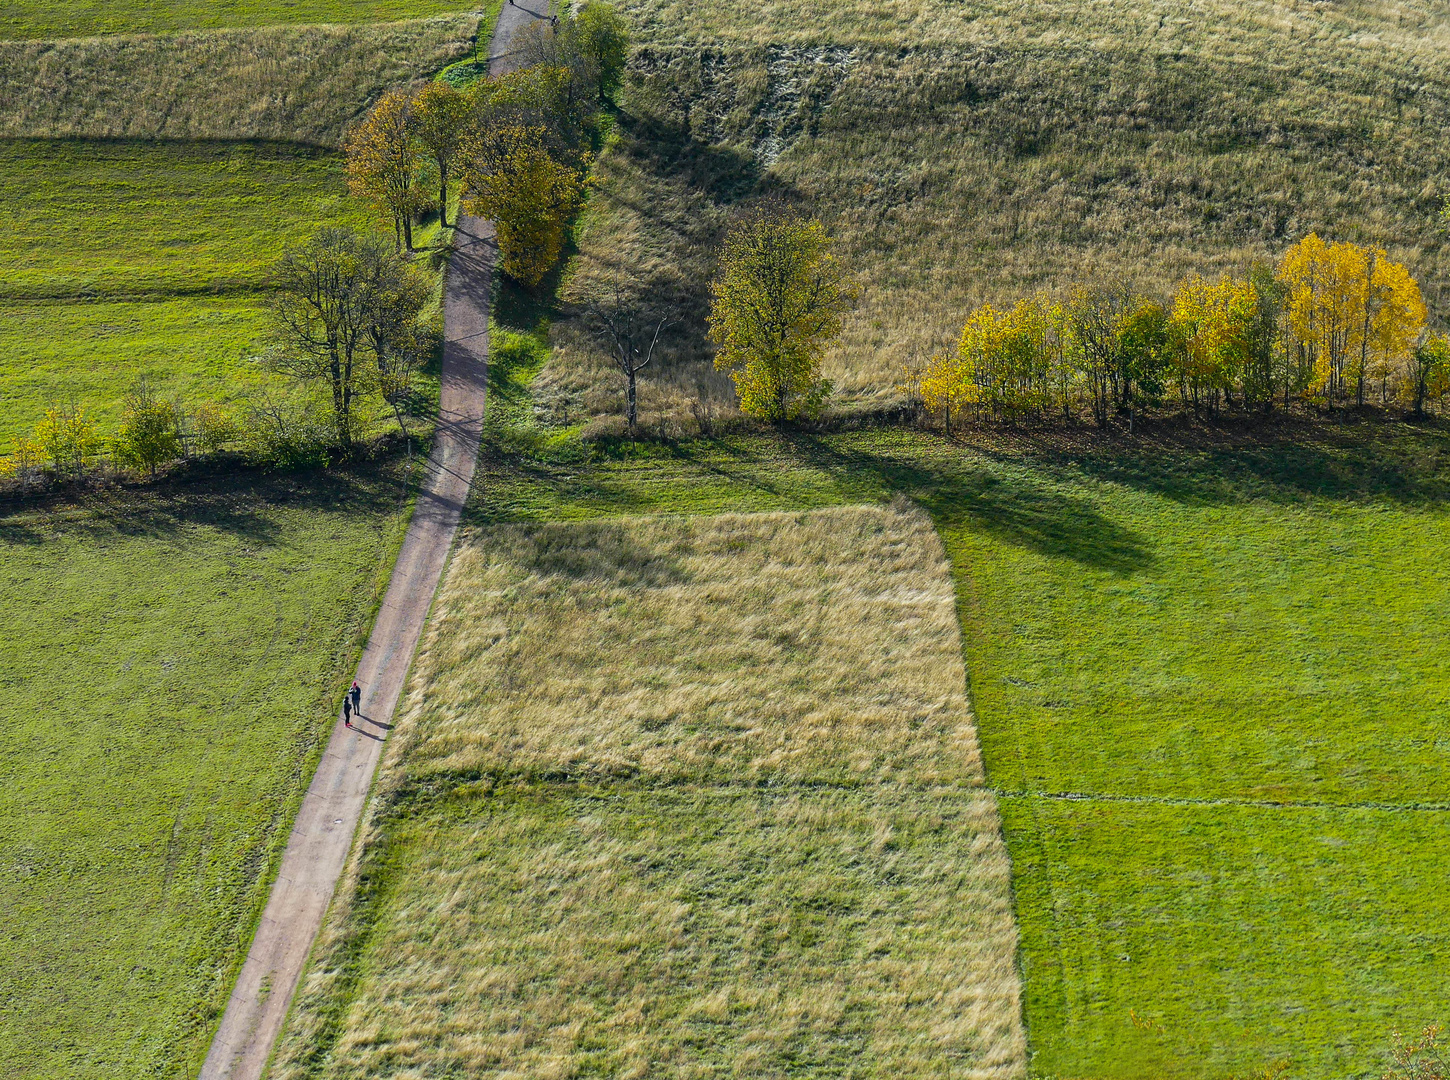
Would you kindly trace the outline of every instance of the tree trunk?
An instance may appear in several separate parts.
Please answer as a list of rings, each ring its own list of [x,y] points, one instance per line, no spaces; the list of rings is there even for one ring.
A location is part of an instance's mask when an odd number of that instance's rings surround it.
[[[441,227],[447,227],[449,223],[447,219],[448,199],[448,188],[447,171],[443,162],[439,160],[440,184],[439,209],[439,222]]]
[[[637,420],[637,392],[636,371],[631,367],[626,367],[627,381],[627,423],[631,438],[635,435]]]
[[[402,220],[406,249],[409,254],[415,253],[412,236],[412,224],[411,215],[403,215]]]

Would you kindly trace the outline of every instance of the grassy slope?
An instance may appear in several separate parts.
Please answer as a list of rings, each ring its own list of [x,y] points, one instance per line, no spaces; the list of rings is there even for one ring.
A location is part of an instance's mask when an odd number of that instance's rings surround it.
[[[1371,1075],[1382,1066],[1389,1030],[1443,1017],[1438,972],[1450,902],[1435,885],[1450,868],[1432,842],[1450,802],[1443,685],[1450,654],[1440,629],[1450,592],[1440,558],[1450,440],[1442,431],[1368,427],[1305,431],[1233,447],[1168,432],[1121,447],[1097,440],[1003,439],[965,447],[908,431],[705,441],[604,460],[496,456],[486,465],[485,496],[471,511],[480,522],[810,506],[910,494],[933,514],[955,569],[971,684],[991,787],[1002,797],[1018,905],[1029,1033],[1038,1075],[1215,1077],[1287,1056],[1296,1076]]]
[[[650,381],[682,413],[703,373],[705,290],[713,243],[732,206],[768,188],[805,200],[829,222],[865,291],[826,367],[849,403],[890,399],[904,366],[950,343],[970,307],[1103,275],[1164,291],[1189,270],[1212,274],[1277,254],[1308,230],[1387,245],[1439,299],[1450,265],[1434,216],[1450,161],[1443,123],[1450,87],[1440,60],[1450,34],[1443,11],[1386,3],[1228,2],[1032,3],[818,0],[793,5],[633,0],[629,5],[642,43],[612,146],[606,153],[575,291],[632,262],[690,315],[670,346],[689,365]],[[616,408],[617,390],[586,368],[566,324],[559,335],[567,345],[542,385],[572,390],[575,416],[597,386],[593,409]]]
[[[481,23],[476,15],[357,25],[266,26],[246,29],[189,31],[165,36],[131,34],[43,41],[0,41],[0,134],[6,137],[267,140],[339,147],[345,130],[386,90],[428,77],[473,49]],[[483,17],[482,40],[488,41],[492,17]]]
[[[0,514],[0,649],[8,659],[0,678],[0,821],[0,909],[7,913],[0,958],[0,1077],[194,1076],[265,892],[270,857],[281,842],[327,726],[399,535],[401,490],[392,475],[343,474],[199,482],[149,493],[119,493]]]
[[[162,33],[192,28],[203,29],[284,24],[378,22],[461,12],[472,9],[457,0],[258,0],[156,0],[117,7],[94,0],[59,5],[41,0],[12,0],[0,15],[0,40],[75,37],[126,32]]]
[[[106,434],[118,419],[121,394],[143,374],[160,393],[228,400],[265,380],[248,361],[266,330],[258,289],[282,244],[303,238],[322,223],[361,223],[360,211],[347,197],[338,159],[324,152],[266,144],[0,141],[0,194],[15,211],[6,235],[0,285],[0,345],[14,362],[0,367],[0,446],[29,430],[50,401],[73,397],[93,407]]]
[[[1020,1076],[1024,1064],[1006,861],[991,800],[982,796],[948,571],[925,516],[854,507],[815,514],[668,518],[479,529],[464,539],[451,564],[380,779],[379,813],[345,904],[323,939],[279,1057],[279,1076],[474,1075],[719,1075]]]

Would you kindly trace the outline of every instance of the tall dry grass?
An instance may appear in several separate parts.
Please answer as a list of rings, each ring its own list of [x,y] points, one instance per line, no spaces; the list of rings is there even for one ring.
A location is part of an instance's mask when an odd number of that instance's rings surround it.
[[[632,274],[685,316],[670,343],[670,362],[650,377],[651,409],[685,412],[694,398],[728,397],[728,388],[710,371],[704,319],[715,244],[731,212],[765,190],[799,201],[826,219],[864,292],[826,366],[843,402],[866,406],[893,400],[903,367],[951,343],[971,307],[1105,277],[1126,278],[1148,291],[1166,292],[1184,273],[1241,270],[1254,259],[1272,259],[1308,230],[1387,247],[1422,279],[1434,306],[1446,304],[1450,265],[1434,216],[1450,163],[1450,78],[1441,62],[1450,38],[1446,12],[1393,4],[1085,2],[949,5],[921,2],[691,5],[643,0],[629,5],[640,38],[616,136],[598,164],[602,181],[581,237],[581,261],[566,295],[579,300],[620,273]],[[546,401],[571,415],[618,408],[619,389],[576,324],[557,325],[558,354],[538,385]]]
[[[0,41],[0,137],[280,140],[327,146],[339,146],[344,129],[387,89],[428,76],[471,50],[478,16],[459,16],[367,25],[278,27],[42,41]]]
[[[330,917],[279,1052],[278,1078],[396,1075],[771,1077],[810,1072],[919,1077],[1016,1077],[1026,1072],[1009,869],[994,800],[984,789],[968,705],[948,565],[928,520],[908,509],[852,508],[805,513],[499,527],[467,535],[455,555],[386,756],[366,841]]]
[[[535,525],[496,529],[461,546],[438,603],[434,630],[422,645],[402,724],[408,774],[418,781],[434,773],[584,779],[642,777],[654,782],[702,781],[978,784],[982,773],[961,672],[953,595],[932,526],[924,517],[862,509],[843,512]]]

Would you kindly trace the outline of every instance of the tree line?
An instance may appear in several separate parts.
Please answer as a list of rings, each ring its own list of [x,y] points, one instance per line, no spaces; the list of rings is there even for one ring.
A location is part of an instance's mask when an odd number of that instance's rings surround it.
[[[950,429],[953,419],[1008,420],[1057,414],[1069,420],[1085,411],[1101,427],[1116,413],[1132,424],[1144,411],[1176,401],[1183,410],[1213,415],[1228,407],[1260,415],[1301,402],[1328,409],[1370,401],[1403,403],[1418,414],[1450,392],[1450,340],[1426,330],[1428,312],[1418,285],[1404,265],[1392,261],[1383,250],[1347,242],[1327,242],[1312,233],[1293,245],[1276,264],[1256,264],[1246,275],[1210,281],[1196,274],[1183,280],[1168,303],[1120,284],[1076,287],[1063,299],[1039,294],[1002,308],[984,304],[966,319],[956,347],[907,372],[905,388]]]
[[[112,465],[150,474],[180,457],[236,445],[257,461],[291,465],[317,461],[323,444],[349,454],[360,434],[359,404],[380,398],[412,447],[408,419],[418,411],[415,375],[439,345],[441,327],[429,310],[437,285],[415,260],[414,224],[433,211],[448,226],[451,195],[457,190],[459,207],[495,222],[502,271],[527,286],[535,286],[559,260],[569,219],[580,205],[600,103],[621,85],[628,48],[627,26],[611,5],[596,0],[578,12],[528,26],[512,43],[524,66],[513,74],[480,78],[461,88],[442,80],[386,92],[343,140],[349,192],[383,217],[393,231],[392,243],[375,234],[337,227],[321,228],[306,242],[286,248],[269,274],[267,300],[272,332],[260,364],[316,390],[327,404],[325,425],[310,406],[295,407],[266,396],[237,413],[209,401],[193,409],[157,397],[143,379],[127,392],[118,433],[107,446],[90,411],[76,402],[51,405],[29,438],[16,439],[10,456],[0,459],[0,476],[29,485],[52,475],[79,477],[109,453]]]

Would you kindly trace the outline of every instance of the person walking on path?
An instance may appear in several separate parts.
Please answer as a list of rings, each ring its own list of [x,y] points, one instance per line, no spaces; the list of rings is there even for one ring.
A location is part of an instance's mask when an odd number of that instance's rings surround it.
[[[352,711],[361,717],[360,705],[361,689],[358,682],[354,679],[348,693],[352,706]]]
[[[345,727],[351,729],[353,726],[351,718],[353,708],[351,691],[345,696],[343,704],[343,716]]]

